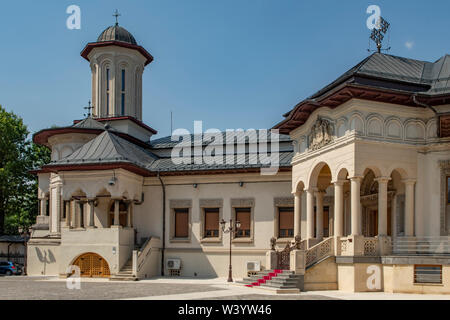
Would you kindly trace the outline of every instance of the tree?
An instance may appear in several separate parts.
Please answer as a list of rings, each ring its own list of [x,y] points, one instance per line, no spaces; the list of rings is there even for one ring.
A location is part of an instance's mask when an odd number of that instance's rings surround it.
[[[37,179],[29,171],[49,162],[49,156],[50,152],[47,148],[33,144],[28,138],[29,134],[28,130],[22,119],[13,113],[5,111],[0,104],[0,234],[9,233],[16,234],[19,227],[27,227],[31,226],[38,212],[37,192]]]

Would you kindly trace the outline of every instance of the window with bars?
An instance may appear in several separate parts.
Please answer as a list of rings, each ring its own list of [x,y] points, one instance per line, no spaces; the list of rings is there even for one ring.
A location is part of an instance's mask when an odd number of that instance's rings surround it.
[[[278,224],[279,222],[278,237],[281,238],[290,238],[294,236],[294,208],[292,207],[279,207],[278,210]]]
[[[247,238],[251,237],[251,208],[235,208],[235,221],[239,221],[240,223],[240,228],[236,231],[235,236],[237,238]]]
[[[219,215],[220,209],[218,208],[204,208],[204,238],[215,238],[219,237]]]
[[[442,266],[440,265],[415,265],[414,268],[414,283],[421,284],[442,284]]]
[[[175,227],[174,238],[188,238],[189,236],[189,209],[187,208],[176,208],[178,209],[174,209],[175,223]]]

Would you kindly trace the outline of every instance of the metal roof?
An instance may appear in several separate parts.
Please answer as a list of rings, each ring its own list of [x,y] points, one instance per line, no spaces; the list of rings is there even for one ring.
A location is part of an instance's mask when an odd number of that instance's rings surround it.
[[[72,127],[78,128],[89,129],[100,129],[104,130],[105,128],[105,126],[99,122],[90,117],[88,117],[79,122],[74,124]]]
[[[135,144],[118,136],[109,130],[106,130],[95,138],[78,149],[70,155],[62,159],[51,162],[48,166],[92,165],[97,164],[129,163],[151,172],[169,172],[192,171],[221,170],[259,168],[270,167],[263,163],[257,153],[250,153],[247,147],[244,153],[238,154],[237,152],[233,155],[231,163],[215,164],[207,164],[213,162],[213,158],[208,159],[204,157],[198,164],[193,152],[192,155],[187,163],[178,164],[173,161],[169,154],[159,156],[151,151],[153,150],[156,152],[164,148],[171,150],[176,144],[171,142],[169,137],[158,139],[156,146],[160,149],[152,149],[153,145],[146,149]],[[289,136],[281,135],[280,140],[285,142],[283,147],[279,153],[279,167],[290,167],[291,162],[293,155],[293,147]],[[241,135],[242,140],[245,137]],[[236,141],[232,144],[236,145]]]
[[[118,41],[127,43],[135,45],[137,45],[137,42],[132,34],[124,28],[116,24],[117,25],[111,26],[109,27],[102,32],[99,37],[98,36],[97,42]]]
[[[108,130],[106,130],[94,139],[84,145],[67,157],[62,159],[50,162],[49,166],[67,165],[114,163],[120,162],[121,163],[127,162],[144,168],[158,158],[150,152],[114,134]]]

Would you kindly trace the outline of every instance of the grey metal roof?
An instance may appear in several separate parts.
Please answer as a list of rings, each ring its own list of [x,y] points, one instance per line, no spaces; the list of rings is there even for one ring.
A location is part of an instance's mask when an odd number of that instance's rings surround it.
[[[260,162],[257,154],[242,154],[238,155],[234,155],[232,163],[229,164],[225,163],[208,164],[203,160],[197,165],[195,156],[191,158],[190,164],[174,164],[171,158],[160,159],[156,161],[147,168],[151,171],[168,172],[191,171],[218,170],[246,169],[253,168],[259,168],[270,167]],[[293,151],[279,152],[279,167],[290,167],[293,155]]]
[[[152,149],[157,149],[172,148],[178,144],[182,140],[176,141],[172,141],[172,136],[167,136],[161,138],[150,141],[150,145]],[[245,136],[245,132],[236,132],[236,143],[244,143],[248,142],[248,137]],[[279,142],[291,142],[291,138],[287,135],[279,134]],[[205,146],[211,144],[210,139],[205,139],[204,137],[202,145]],[[221,132],[222,136],[222,140],[225,144],[226,140],[226,132]],[[270,130],[267,130],[267,136],[268,142],[271,139]],[[258,142],[259,140],[261,130],[256,130]],[[194,134],[190,134],[190,139],[193,144],[194,138]]]
[[[72,126],[73,127],[87,129],[100,129],[104,130],[105,128],[105,126],[99,122],[90,117],[88,117],[77,123]]]
[[[450,92],[450,57],[447,55],[434,62],[423,61],[401,57],[379,53],[374,53],[343,74],[334,81],[306,99],[316,99],[334,87],[354,76],[359,76],[370,77],[388,81],[397,81],[418,86],[423,86],[423,89],[417,89],[418,92],[431,95],[446,92]]]
[[[124,28],[116,24],[116,25],[108,27],[108,28],[103,31],[100,35],[97,40],[97,42],[116,41],[124,42],[130,44],[137,45],[137,43],[133,35]]]
[[[24,238],[22,236],[18,235],[2,235],[4,236],[0,236],[0,242],[13,243],[22,243],[24,242]]]
[[[153,153],[151,148],[147,150],[128,141],[105,129],[104,132],[78,149],[70,155],[62,159],[56,161],[52,161],[48,166],[58,166],[88,164],[96,164],[129,163],[152,172],[173,172],[188,171],[221,170],[259,168],[269,167],[262,163],[257,153],[250,153],[248,149],[242,154],[234,154],[232,164],[207,164],[208,161],[202,161],[199,165],[192,153],[189,164],[175,164],[170,156],[170,152],[165,155],[158,156],[157,154]],[[285,146],[279,151],[279,167],[289,167],[293,156],[293,149],[288,136],[284,135],[279,139],[285,141]],[[161,138],[157,145],[160,149],[154,149],[155,152],[160,150],[162,145],[170,151],[176,145],[170,141],[170,137]]]
[[[107,130],[104,131],[104,132],[78,149],[67,157],[59,160],[53,161],[48,165],[53,166],[57,165],[90,164],[95,164],[125,162],[131,163],[143,168],[150,164],[158,158],[150,152],[118,136]]]

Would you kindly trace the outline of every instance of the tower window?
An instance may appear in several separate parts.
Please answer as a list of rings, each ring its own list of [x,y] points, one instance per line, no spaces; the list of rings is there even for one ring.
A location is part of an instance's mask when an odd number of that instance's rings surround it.
[[[125,69],[122,69],[122,74],[121,93],[121,115],[124,115],[125,113]]]
[[[110,73],[110,69],[106,69],[106,114],[109,115],[109,91]]]

